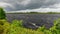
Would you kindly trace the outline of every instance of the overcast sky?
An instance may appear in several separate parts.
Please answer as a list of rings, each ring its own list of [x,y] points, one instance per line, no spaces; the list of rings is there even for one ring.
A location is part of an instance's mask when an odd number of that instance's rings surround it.
[[[0,0],[0,7],[2,7],[7,11],[60,11],[60,0]]]

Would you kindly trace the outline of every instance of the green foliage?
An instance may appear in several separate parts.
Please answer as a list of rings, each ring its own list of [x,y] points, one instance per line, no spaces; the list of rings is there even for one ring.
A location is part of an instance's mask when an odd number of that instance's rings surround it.
[[[0,34],[7,34],[8,30],[9,30],[10,24],[5,20],[0,20]]]
[[[0,20],[0,34],[60,34],[60,19],[59,19],[54,21],[54,25],[49,29],[46,29],[44,25],[43,26],[38,28],[37,30],[27,29],[22,26],[22,22],[24,21],[20,20],[21,21],[16,20],[12,21],[11,25],[8,21],[7,23],[7,20]]]
[[[5,19],[6,17],[5,12],[2,7],[1,9],[0,7],[0,19]]]
[[[36,30],[41,31],[43,32],[45,29],[45,27],[43,25],[42,27],[39,27],[39,29]]]
[[[20,21],[14,20],[11,25],[9,30],[8,34],[38,34],[42,33],[43,34],[43,32],[39,32],[31,29],[27,29],[22,26],[22,20]]]
[[[10,28],[8,34],[18,34],[19,33],[21,24],[19,24],[23,21],[19,21],[15,20],[11,23]]]
[[[46,30],[44,26],[39,28],[38,31],[41,31],[45,33],[43,34],[60,34],[60,19],[58,19],[54,21],[54,25],[48,30],[47,28]]]

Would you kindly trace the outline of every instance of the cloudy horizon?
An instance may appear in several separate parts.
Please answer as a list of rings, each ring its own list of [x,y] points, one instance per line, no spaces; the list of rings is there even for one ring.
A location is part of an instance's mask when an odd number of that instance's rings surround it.
[[[52,12],[56,11],[54,12],[60,12],[60,0],[0,0],[0,7],[2,7],[7,11],[35,11],[38,12],[36,11],[41,12],[43,11],[44,12],[54,11]]]

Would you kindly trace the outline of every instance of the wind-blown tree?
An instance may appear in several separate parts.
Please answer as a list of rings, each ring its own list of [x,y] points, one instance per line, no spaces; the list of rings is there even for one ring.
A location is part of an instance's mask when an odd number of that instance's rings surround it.
[[[0,19],[6,19],[5,10],[4,12],[3,8],[0,8]]]

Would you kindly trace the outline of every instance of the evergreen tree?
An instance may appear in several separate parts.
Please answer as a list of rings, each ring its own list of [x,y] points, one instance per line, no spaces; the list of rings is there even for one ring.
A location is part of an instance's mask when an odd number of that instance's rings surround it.
[[[0,7],[0,19],[5,19],[6,17],[5,12],[2,7],[1,9]]]

